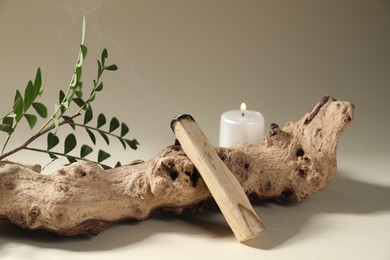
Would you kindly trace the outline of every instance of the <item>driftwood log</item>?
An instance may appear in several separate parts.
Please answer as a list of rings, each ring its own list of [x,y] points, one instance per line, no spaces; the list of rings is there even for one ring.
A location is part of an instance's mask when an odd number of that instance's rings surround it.
[[[45,229],[63,235],[96,234],[116,222],[127,220],[146,220],[155,210],[166,210],[180,213],[184,210],[195,208],[203,202],[212,200],[212,196],[198,172],[179,145],[173,145],[165,149],[154,158],[146,162],[139,161],[115,169],[103,170],[95,164],[86,162],[79,162],[60,169],[49,175],[41,175],[39,165],[29,166],[6,161],[0,161],[0,219],[7,220],[24,228],[33,229]],[[312,110],[295,123],[289,122],[281,129],[275,124],[271,124],[270,132],[261,145],[238,144],[229,148],[216,148],[218,155],[235,175],[251,201],[259,199],[285,198],[300,201],[327,187],[336,173],[336,149],[340,135],[352,119],[354,107],[351,103],[337,100],[331,97],[324,97]]]

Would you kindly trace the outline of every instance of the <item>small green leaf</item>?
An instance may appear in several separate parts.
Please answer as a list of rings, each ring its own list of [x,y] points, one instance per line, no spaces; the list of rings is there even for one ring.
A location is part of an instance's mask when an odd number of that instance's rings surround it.
[[[73,88],[77,85],[77,81],[78,82],[76,73],[74,73],[72,77],[71,84],[70,82],[70,87]]]
[[[64,114],[69,107],[70,102],[68,101],[70,100],[66,100],[61,104],[60,108],[61,112],[61,114]]]
[[[83,94],[84,93],[80,90],[76,90],[78,91],[74,91],[74,92],[76,96],[76,97],[81,99]],[[80,81],[79,87],[80,86],[82,85]]]
[[[83,64],[84,60],[84,56],[82,52],[82,49],[80,48],[80,52],[78,58],[77,64],[76,65],[76,69],[79,68],[81,68]],[[84,45],[79,46],[81,47],[82,46]],[[80,80],[80,77],[79,78]]]
[[[24,116],[26,119],[31,129],[34,127],[37,121],[37,117],[35,115],[29,114],[24,114]]]
[[[96,145],[96,138],[92,131],[87,128],[84,129],[87,131],[87,132],[90,138],[94,145]]]
[[[80,157],[83,158],[87,156],[89,154],[93,152],[93,150],[90,146],[86,145],[83,145],[81,148],[80,153]]]
[[[77,162],[77,159],[72,156],[66,156],[67,160],[68,158],[69,163],[73,163]]]
[[[47,136],[47,150],[52,150],[50,149],[54,148],[57,144],[58,146],[59,140],[58,136],[51,132],[49,132]]]
[[[79,83],[74,89],[75,92],[81,92],[82,91],[83,83],[80,81]]]
[[[103,90],[103,82],[101,82],[95,89],[96,92],[100,92],[99,91]]]
[[[100,163],[105,160],[111,156],[110,154],[102,150],[99,150],[98,155],[98,163]]]
[[[5,125],[9,125],[11,127],[13,126],[14,118],[10,116],[6,116],[8,117],[4,117],[2,121],[3,124]]]
[[[93,94],[89,97],[88,102],[91,102],[95,100],[96,94],[95,93],[91,93]]]
[[[118,137],[118,139],[121,143],[124,149],[126,150],[127,146],[126,148],[126,142],[120,137]]]
[[[69,100],[64,101],[62,104],[62,106],[66,111],[69,107]]]
[[[73,98],[73,101],[80,107],[84,106],[85,104],[85,102],[80,98]]]
[[[35,78],[34,82],[33,86],[34,84],[34,97],[35,97],[34,99],[39,95],[42,93],[42,80],[41,71],[39,67],[38,67]]]
[[[16,116],[15,115],[16,122],[19,122],[22,117],[24,112],[23,107],[23,99],[18,89],[15,94],[14,100],[13,111],[14,112]]]
[[[122,137],[126,135],[129,131],[129,130],[128,126],[124,123],[122,123],[121,126],[121,134],[120,136]]]
[[[68,135],[65,140],[64,147],[64,153],[67,154],[75,148],[77,144],[76,138],[74,134],[72,133]]]
[[[114,167],[115,168],[122,166],[122,165],[119,160]]]
[[[84,119],[84,125],[85,125],[93,119],[93,112],[91,106],[88,106],[88,107],[85,112]]]
[[[99,114],[97,124],[97,128],[99,128],[106,124],[106,119],[104,115],[105,114],[100,113],[102,114]]]
[[[48,114],[48,112],[46,106],[41,103],[35,102],[33,103],[32,104],[32,105],[36,111],[42,118],[46,118]]]
[[[98,69],[98,73],[97,73],[99,76],[102,71],[102,65],[100,61],[98,60],[97,59]],[[96,83],[94,79],[94,84],[96,87]]]
[[[55,160],[59,159],[54,153],[50,153],[49,151],[49,155],[51,159]]]
[[[106,69],[104,70],[115,71],[118,69],[117,65],[113,64],[111,65],[110,65],[104,68]]]
[[[5,132],[10,135],[14,130],[15,129],[11,128],[13,127],[7,124],[0,124],[0,131]]]
[[[74,90],[76,89],[80,82],[82,71],[81,67],[76,66],[76,68],[73,75],[72,80],[70,84],[71,89]]]
[[[72,128],[74,131],[76,127],[75,126],[74,120],[67,116],[62,116],[62,117],[66,122],[67,120],[67,124],[69,124]]]
[[[65,98],[65,94],[61,89],[59,92],[59,103],[60,105],[63,101],[64,103]]]
[[[81,67],[77,67],[75,71],[75,72],[77,76],[78,82],[81,80],[82,70],[82,68]],[[79,84],[77,84],[76,89],[78,85]]]
[[[120,125],[120,124],[117,118],[115,117],[113,117],[110,122],[109,131],[110,133],[117,129]]]
[[[123,140],[129,145],[129,147],[135,150],[139,147],[136,146],[139,145],[138,141],[135,139],[132,140],[126,139]]]
[[[85,59],[87,54],[87,47],[85,45],[81,44],[80,47],[80,48],[82,55],[83,59]]]
[[[109,166],[104,164],[100,164],[100,165],[104,170],[108,170],[113,168]]]
[[[102,131],[98,131],[99,133],[105,141],[108,146],[110,144],[108,136]]]
[[[103,49],[101,56],[101,61],[102,67],[104,67],[105,61],[105,60],[108,56],[108,54],[107,49]]]
[[[35,99],[35,92],[33,84],[31,80],[30,80],[27,85],[26,90],[25,88],[24,99],[24,112],[26,112],[29,108]]]

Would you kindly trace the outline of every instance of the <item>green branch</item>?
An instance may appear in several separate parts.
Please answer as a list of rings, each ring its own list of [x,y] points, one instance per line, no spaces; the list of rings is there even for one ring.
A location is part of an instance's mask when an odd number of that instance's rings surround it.
[[[19,146],[9,151],[4,152],[7,145],[11,137],[22,118],[26,119],[31,129],[35,127],[38,116],[46,119],[48,115],[46,106],[38,101],[37,103],[37,98],[42,94],[43,90],[42,78],[40,69],[38,68],[34,81],[29,81],[23,94],[18,90],[16,91],[12,110],[0,119],[0,132],[4,132],[8,134],[1,150],[0,161],[22,150],[28,150],[47,154],[53,159],[57,159],[57,156],[63,156],[67,158],[70,163],[81,160],[91,161],[85,157],[93,152],[93,148],[85,144],[80,147],[80,156],[76,156],[69,154],[77,145],[77,141],[76,136],[72,133],[65,138],[64,145],[64,153],[51,150],[59,144],[60,140],[56,133],[59,127],[63,125],[70,125],[74,130],[76,126],[85,128],[92,142],[96,145],[96,138],[93,132],[98,132],[109,146],[109,137],[118,139],[126,150],[127,145],[132,149],[137,149],[139,142],[135,139],[128,139],[124,136],[130,131],[128,127],[124,122],[120,123],[116,116],[111,119],[108,130],[100,129],[106,124],[106,118],[104,114],[99,114],[96,127],[88,125],[93,118],[93,110],[91,104],[95,99],[97,92],[103,91],[103,83],[101,80],[104,71],[114,71],[119,68],[114,64],[106,65],[108,54],[107,50],[103,49],[100,60],[97,60],[98,70],[97,77],[93,82],[93,86],[87,99],[83,99],[82,67],[87,54],[87,48],[84,44],[85,32],[85,17],[83,20],[82,39],[76,63],[71,80],[65,92],[59,90],[59,99],[52,114],[39,129],[37,132]],[[47,149],[35,148],[28,147],[30,144],[47,133]],[[96,162],[104,168],[110,167],[101,163],[112,155],[107,152],[99,149]],[[65,116],[72,103],[79,106],[76,113],[71,116]],[[82,124],[74,121],[78,117],[84,113],[84,120]],[[120,134],[113,133],[116,129],[120,129]],[[30,112],[30,108],[34,108],[35,112]],[[119,161],[116,166],[120,165]]]

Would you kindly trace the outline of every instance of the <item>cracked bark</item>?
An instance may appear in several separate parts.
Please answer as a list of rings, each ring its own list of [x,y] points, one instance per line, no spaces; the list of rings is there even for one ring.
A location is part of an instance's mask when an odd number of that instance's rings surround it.
[[[110,170],[103,170],[94,163],[79,162],[60,169],[49,175],[41,175],[39,165],[26,165],[0,160],[0,218],[29,229],[45,229],[62,235],[95,234],[100,232],[116,222],[128,220],[144,220],[151,216],[154,211],[159,210],[171,211],[179,213],[187,209],[192,209],[213,198],[196,169],[177,143],[165,149],[154,158],[146,162],[139,161]],[[272,124],[270,132],[261,145],[238,144],[228,148],[216,148],[218,155],[235,175],[251,201],[285,197],[292,200],[300,201],[328,187],[337,170],[336,150],[340,135],[352,120],[354,107],[351,103],[337,100],[331,97],[325,97],[308,113],[295,123],[288,122],[281,130],[277,124]]]

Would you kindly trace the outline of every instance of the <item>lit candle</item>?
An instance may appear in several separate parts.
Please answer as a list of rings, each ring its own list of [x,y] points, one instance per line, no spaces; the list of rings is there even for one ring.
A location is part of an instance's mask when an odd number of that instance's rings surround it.
[[[264,118],[261,113],[256,111],[246,110],[246,104],[242,102],[240,110],[233,110],[225,112],[221,115],[220,126],[220,132],[219,147],[228,147],[237,143],[241,142],[253,144],[259,144],[263,141],[264,135]]]

